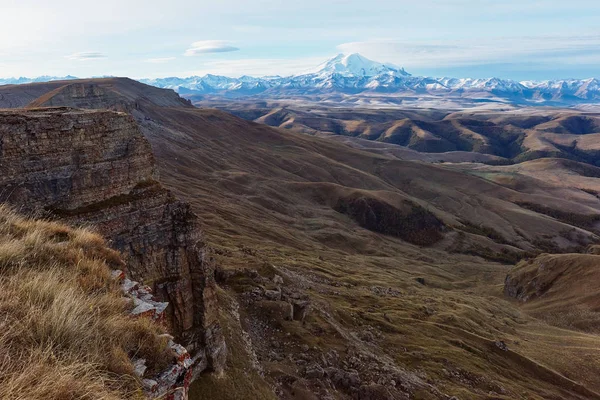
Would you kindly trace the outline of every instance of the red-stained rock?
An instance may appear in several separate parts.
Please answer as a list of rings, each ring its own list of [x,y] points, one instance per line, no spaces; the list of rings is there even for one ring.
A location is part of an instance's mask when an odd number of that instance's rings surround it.
[[[173,336],[166,334],[161,336],[168,338],[168,345],[173,355],[174,363],[165,370],[155,376],[149,377],[145,375],[147,368],[145,359],[137,359],[133,360],[134,373],[140,378],[146,397],[150,399],[165,398],[186,400],[190,385],[195,374],[207,368],[206,355],[202,352],[198,352],[197,356],[193,358],[185,347],[173,341]],[[157,302],[152,294],[151,288],[140,284],[125,277],[123,271],[115,270],[112,274],[112,278],[120,282],[123,294],[132,300],[134,307],[130,312],[133,318],[151,318],[156,321],[162,321],[168,303]]]

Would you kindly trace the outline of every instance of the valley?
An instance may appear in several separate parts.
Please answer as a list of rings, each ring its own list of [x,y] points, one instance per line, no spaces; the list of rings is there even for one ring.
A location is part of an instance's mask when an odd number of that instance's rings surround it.
[[[154,151],[158,180],[197,215],[208,251],[215,262],[220,325],[229,352],[223,374],[204,374],[191,385],[190,399],[489,399],[600,399],[598,355],[600,335],[584,321],[598,318],[591,287],[579,292],[596,263],[595,247],[600,241],[600,170],[593,138],[599,133],[596,114],[566,110],[532,109],[525,111],[383,110],[293,106],[278,107],[270,103],[218,102],[198,108],[174,92],[122,78],[109,78],[0,86],[0,107],[106,109],[131,115]],[[574,264],[580,272],[564,283],[548,277],[541,292],[532,282],[541,281],[549,256],[557,274]],[[543,293],[552,294],[547,305]]]
[[[204,100],[195,104],[199,106],[218,108],[248,120],[301,133],[325,137],[343,142],[352,146],[393,155],[401,159],[446,162],[474,161],[497,165],[518,163],[535,159],[558,157],[595,165],[598,158],[597,140],[600,129],[600,114],[560,108],[513,108],[505,110],[453,110],[406,108],[385,108],[381,109],[330,107],[320,105],[272,101],[255,102],[247,100],[233,102]]]

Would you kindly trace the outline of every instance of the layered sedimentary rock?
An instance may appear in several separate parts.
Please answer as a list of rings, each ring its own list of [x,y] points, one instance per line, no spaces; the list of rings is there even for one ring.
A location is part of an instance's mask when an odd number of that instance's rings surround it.
[[[206,353],[206,365],[213,370],[222,370],[226,349],[218,321],[213,262],[205,253],[196,217],[191,211],[189,205],[178,200],[158,182],[153,155],[149,144],[140,132],[134,119],[127,114],[108,111],[86,111],[67,108],[12,110],[0,111],[0,201],[8,202],[25,212],[33,212],[52,217],[58,217],[72,224],[90,224],[111,241],[112,247],[122,252],[128,264],[127,275],[152,287],[158,299],[169,303],[166,313],[170,330],[193,354]]]

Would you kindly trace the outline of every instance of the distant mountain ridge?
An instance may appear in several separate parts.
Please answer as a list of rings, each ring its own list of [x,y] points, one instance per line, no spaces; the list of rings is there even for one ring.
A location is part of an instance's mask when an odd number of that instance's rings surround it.
[[[519,81],[496,78],[440,78],[413,76],[402,68],[370,60],[359,54],[344,55],[340,54],[323,63],[313,70],[300,74],[284,77],[279,76],[257,77],[244,76],[237,78],[216,75],[194,76],[184,78],[174,77],[151,79],[139,79],[140,82],[161,88],[173,89],[184,97],[215,96],[234,98],[252,96],[266,98],[274,98],[329,94],[422,96],[427,95],[439,97],[479,99],[493,99],[497,101],[514,104],[547,105],[568,105],[586,103],[600,103],[600,80],[595,78],[536,81]],[[36,78],[22,78],[0,79],[0,84],[17,84],[58,80],[76,79],[72,76],[62,77],[43,76]]]
[[[370,60],[359,54],[344,55],[340,54],[323,63],[313,70],[301,74],[284,77],[279,76],[258,78],[245,76],[239,78],[211,75],[176,78],[142,79],[141,82],[160,87],[172,89],[185,96],[200,96],[204,95],[230,97],[245,97],[249,96],[281,98],[287,96],[297,96],[339,93],[343,94],[388,95],[430,95],[440,97],[492,98],[508,103],[527,104],[552,104],[559,105],[585,103],[600,103],[600,81],[596,78],[537,81],[518,81],[496,78],[477,79],[471,78],[440,78],[413,76],[402,68]]]
[[[45,75],[37,77],[33,78],[23,77],[14,78],[16,77],[10,78],[0,78],[0,85],[19,84],[24,84],[33,83],[54,81],[63,80],[71,80],[78,79],[77,77],[69,75],[61,77],[57,76],[49,76]]]

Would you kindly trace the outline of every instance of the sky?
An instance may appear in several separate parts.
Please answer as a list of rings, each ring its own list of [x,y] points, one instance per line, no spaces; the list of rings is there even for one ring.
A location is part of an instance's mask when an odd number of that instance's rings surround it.
[[[359,53],[371,59],[401,66],[414,75],[464,77],[494,77],[523,80],[600,77],[600,1],[596,0],[327,0],[168,0],[0,0],[0,77],[34,77],[43,75],[88,77],[95,76],[128,76],[134,78],[203,75],[207,73],[230,76],[290,75],[304,71],[339,53]]]

